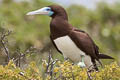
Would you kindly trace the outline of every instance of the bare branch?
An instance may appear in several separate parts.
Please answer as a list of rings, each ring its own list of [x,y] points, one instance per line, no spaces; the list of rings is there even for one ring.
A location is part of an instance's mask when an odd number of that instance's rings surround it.
[[[8,63],[10,59],[10,55],[8,47],[7,48],[6,43],[9,41],[5,41],[6,37],[10,35],[12,31],[7,30],[9,31],[5,32],[3,31],[1,36],[1,40],[0,40],[4,50],[5,50],[5,53],[7,57],[7,63]]]
[[[51,51],[50,49],[49,53],[47,66],[45,72],[46,74],[51,76],[51,80],[53,79],[53,69],[55,64],[58,60],[59,59],[53,60],[53,59],[51,55]]]
[[[16,53],[18,53],[19,57],[18,55],[18,58],[12,60],[16,63],[16,66],[17,64],[20,68],[21,63],[21,59],[23,59],[27,54],[36,53],[37,53],[37,52],[36,48],[32,47],[29,48],[22,53],[20,50],[17,50]]]
[[[92,78],[89,71],[87,71],[88,80],[92,80]]]

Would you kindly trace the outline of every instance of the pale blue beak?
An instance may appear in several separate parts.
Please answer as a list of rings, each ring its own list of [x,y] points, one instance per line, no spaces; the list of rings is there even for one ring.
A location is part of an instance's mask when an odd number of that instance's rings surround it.
[[[54,12],[52,12],[50,7],[43,7],[43,8],[33,11],[27,13],[26,15],[34,15],[38,14],[51,16]]]
[[[45,10],[49,7],[45,7],[34,11],[28,12],[27,15],[34,15],[38,14],[47,15],[49,14],[49,11]]]

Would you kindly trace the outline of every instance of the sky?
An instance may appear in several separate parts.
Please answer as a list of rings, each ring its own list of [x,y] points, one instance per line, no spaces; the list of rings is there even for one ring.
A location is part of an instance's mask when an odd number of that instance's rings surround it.
[[[70,6],[71,4],[75,4],[85,6],[86,8],[95,9],[98,2],[102,2],[103,1],[110,4],[110,5],[116,3],[116,2],[120,2],[120,0],[49,0],[47,1],[55,2],[64,6]],[[32,1],[30,0],[13,0],[16,1]],[[1,1],[2,0],[0,0],[0,1]]]
[[[50,1],[54,2],[53,1],[58,3],[64,5],[68,6],[72,4],[76,4],[84,6],[88,8],[95,9],[98,2],[102,2],[103,1],[111,5],[112,4],[117,3],[115,2],[120,2],[120,0],[48,0]]]

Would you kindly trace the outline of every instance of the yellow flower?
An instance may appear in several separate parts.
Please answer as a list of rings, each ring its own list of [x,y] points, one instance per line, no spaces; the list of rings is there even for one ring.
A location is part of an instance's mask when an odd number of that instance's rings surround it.
[[[43,59],[42,65],[45,69],[46,68],[48,64],[45,59],[44,61]]]
[[[57,68],[56,66],[54,69],[54,72],[58,72],[59,70],[58,66]]]

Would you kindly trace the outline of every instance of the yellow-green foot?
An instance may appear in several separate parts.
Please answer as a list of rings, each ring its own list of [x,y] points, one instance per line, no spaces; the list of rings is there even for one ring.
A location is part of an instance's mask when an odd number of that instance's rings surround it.
[[[85,62],[79,62],[78,65],[82,68],[86,67],[87,66],[83,63]]]
[[[81,60],[78,64],[81,68],[86,67],[85,63],[84,62],[84,55],[81,55]]]

